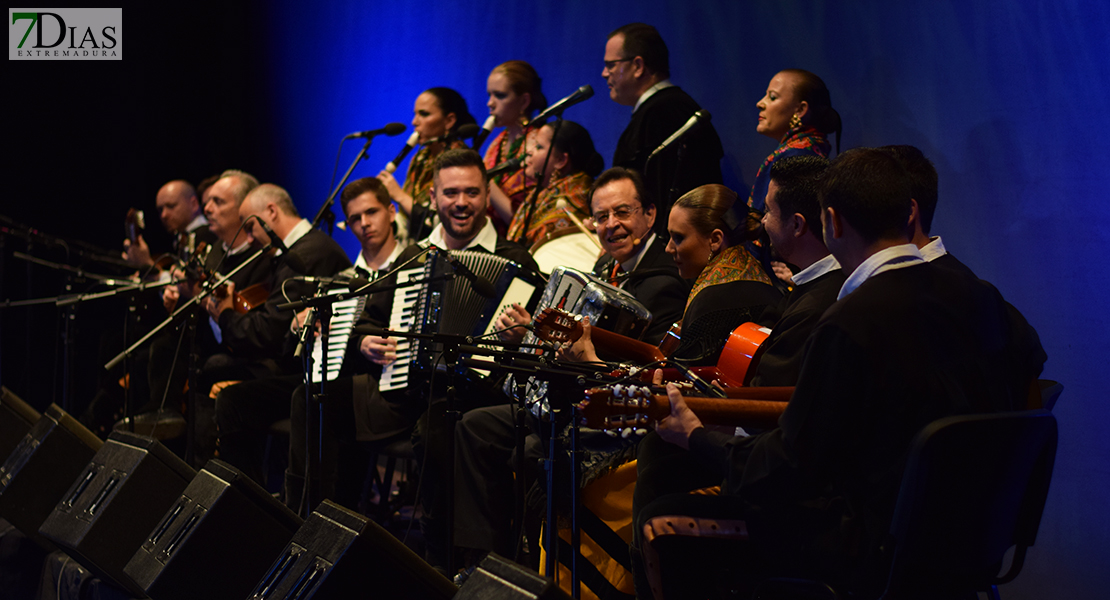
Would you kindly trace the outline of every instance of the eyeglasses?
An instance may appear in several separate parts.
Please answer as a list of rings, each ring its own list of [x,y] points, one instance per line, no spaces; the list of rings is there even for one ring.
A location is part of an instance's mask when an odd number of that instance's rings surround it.
[[[601,211],[593,214],[592,219],[596,225],[604,225],[611,216],[618,221],[624,221],[637,211],[642,210],[642,207],[635,207],[621,206],[609,211]]]
[[[635,60],[635,56],[630,58],[622,58],[609,61],[603,61],[605,70],[611,71],[615,68],[618,63],[624,62],[631,61]]]

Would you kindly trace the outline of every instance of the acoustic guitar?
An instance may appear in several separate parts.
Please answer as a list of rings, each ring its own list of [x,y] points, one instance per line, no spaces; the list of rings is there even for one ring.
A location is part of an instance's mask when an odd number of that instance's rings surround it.
[[[206,243],[199,241],[186,266],[186,278],[190,284],[193,296],[201,293],[206,281],[219,279],[214,274],[204,268],[210,248]],[[261,305],[268,299],[271,290],[267,283],[260,282],[234,292],[231,299],[233,309],[240,314],[245,314]],[[227,285],[221,285],[213,291],[213,296],[221,300],[227,297]]]
[[[676,331],[680,331],[680,324],[675,324],[664,338],[665,345],[663,349],[645,342],[595,327],[591,327],[591,339],[596,349],[601,353],[641,364],[663,361],[677,349],[677,345],[668,341],[677,337]],[[583,333],[582,317],[571,314],[563,310],[549,307],[541,310],[533,320],[533,333],[542,340],[555,343],[573,343],[579,339]]]
[[[754,375],[763,349],[762,345],[772,330],[749,322],[739,326],[730,334],[716,366],[689,368],[698,376],[708,381],[719,380],[724,388],[746,387]],[[670,356],[677,348],[677,341],[681,326],[680,322],[673,326],[664,339],[668,351],[628,337],[595,328],[591,329],[591,338],[599,351],[643,364],[662,360]],[[536,336],[546,341],[560,343],[577,341],[581,337],[583,330],[580,318],[558,309],[548,308],[539,313],[533,323],[533,331]],[[686,379],[677,369],[667,368],[663,372],[664,381],[678,381]],[[641,376],[647,382],[651,381],[652,371],[644,371]]]
[[[581,425],[602,430],[614,430],[645,427],[670,415],[671,405],[667,395],[658,393],[649,386],[619,385],[588,390],[583,401],[576,406]],[[703,423],[717,425],[769,428],[775,427],[793,392],[794,387],[757,387],[726,390],[730,397],[722,399],[684,396],[686,404]]]

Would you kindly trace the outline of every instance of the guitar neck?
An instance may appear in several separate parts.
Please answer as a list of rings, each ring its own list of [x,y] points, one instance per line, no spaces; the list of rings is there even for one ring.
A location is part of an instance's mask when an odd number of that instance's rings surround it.
[[[787,405],[786,401],[777,400],[698,398],[684,398],[687,405],[703,423],[717,425],[769,428],[776,427],[779,418]],[[663,395],[661,403],[665,403],[669,415],[670,408],[667,397]]]
[[[591,338],[595,347],[600,353],[617,356],[641,364],[645,364],[657,361],[661,361],[666,358],[658,347],[646,343],[626,336],[594,327],[591,331]]]

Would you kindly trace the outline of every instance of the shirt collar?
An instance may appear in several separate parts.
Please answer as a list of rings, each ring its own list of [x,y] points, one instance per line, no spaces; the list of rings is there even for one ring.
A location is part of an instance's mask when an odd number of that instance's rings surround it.
[[[840,300],[854,291],[868,279],[875,275],[885,272],[915,265],[925,261],[915,244],[910,243],[890,247],[875,253],[862,262],[847,278],[840,291],[837,299]]]
[[[224,251],[226,256],[231,256],[236,255],[243,252],[248,249],[251,243],[244,241],[238,246],[234,248],[230,248],[226,242],[221,242]]]
[[[939,235],[930,238],[931,241],[925,246],[919,250],[925,261],[931,262],[936,259],[948,253]]]
[[[673,85],[668,78],[656,83],[641,95],[634,107],[632,112],[635,113],[642,104],[654,94],[663,89],[674,86]]]
[[[185,227],[185,232],[190,233],[203,226],[208,225],[208,221],[206,219],[203,214],[199,214]]]
[[[463,250],[468,250],[479,247],[491,253],[495,253],[497,241],[497,232],[491,220],[487,218],[484,226],[475,237],[470,240]],[[422,247],[427,247],[433,245],[447,251],[448,247],[445,238],[445,233],[442,223],[439,223],[425,241],[421,243]]]
[[[621,264],[622,269],[627,273],[630,273],[636,269],[644,256],[645,256],[647,250],[652,244],[656,236],[649,230],[646,242],[643,244],[638,253],[628,259]]]
[[[292,246],[309,232],[312,228],[311,224],[306,220],[302,218],[290,231],[286,237],[282,240],[286,248],[292,248]]]
[[[391,268],[398,257],[404,249],[404,245],[398,242],[387,259],[377,271],[385,271]],[[373,272],[375,269],[370,268],[366,260],[362,251],[360,251],[354,266],[362,269],[368,272]]]
[[[829,254],[796,274],[791,278],[796,286],[802,285],[818,278],[834,270],[841,268],[837,260],[830,254]]]

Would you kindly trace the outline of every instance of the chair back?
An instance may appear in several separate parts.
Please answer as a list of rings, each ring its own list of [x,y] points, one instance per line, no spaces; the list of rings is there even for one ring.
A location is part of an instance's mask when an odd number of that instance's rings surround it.
[[[1049,487],[1057,443],[1057,423],[1051,412],[1040,410],[950,417],[938,420],[925,427],[914,441],[904,475],[885,551],[893,559],[885,598],[912,596],[928,591],[983,590],[1014,579],[1022,567],[1026,548],[1034,543]],[[999,577],[1004,555],[1010,547],[1017,547],[1009,571]]]

